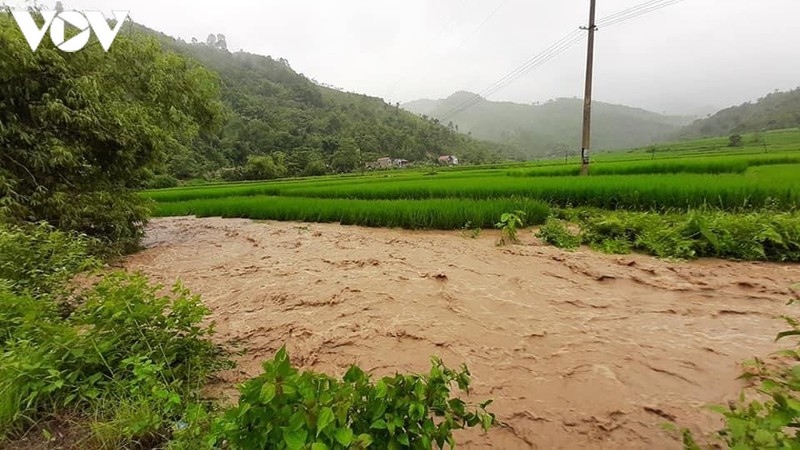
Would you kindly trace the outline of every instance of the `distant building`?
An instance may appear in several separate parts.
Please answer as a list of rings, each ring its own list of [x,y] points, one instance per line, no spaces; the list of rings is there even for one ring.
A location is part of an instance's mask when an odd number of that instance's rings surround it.
[[[404,168],[408,166],[410,162],[408,160],[402,159],[396,159],[392,160],[392,165],[395,167],[400,168]]]
[[[379,168],[383,169],[384,168],[388,168],[392,167],[393,163],[391,158],[389,157],[384,157],[377,160],[376,161],[376,167]]]
[[[384,157],[371,162],[366,162],[366,168],[371,169],[380,169],[401,168],[405,168],[409,166],[411,162],[405,159],[395,159],[388,157]]]
[[[459,161],[457,157],[453,155],[443,155],[445,156],[440,156],[438,159],[439,164],[448,165],[458,165]]]

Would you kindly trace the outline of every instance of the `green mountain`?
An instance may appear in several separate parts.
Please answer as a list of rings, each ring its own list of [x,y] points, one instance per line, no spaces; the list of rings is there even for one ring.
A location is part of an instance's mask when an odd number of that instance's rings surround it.
[[[579,149],[581,142],[583,100],[578,99],[560,98],[540,104],[523,104],[490,101],[468,92],[460,91],[443,100],[420,100],[404,104],[403,108],[426,117],[433,117],[448,125],[474,137],[512,146],[530,157],[557,156],[563,155],[565,151]],[[593,102],[593,116],[592,147],[597,150],[629,148],[646,145],[662,139],[688,123],[690,119],[683,117],[666,116],[640,109],[600,102]],[[472,106],[463,109],[464,104]]]
[[[507,147],[471,138],[440,125],[434,120],[426,120],[378,98],[343,92],[321,85],[294,71],[287,60],[241,52],[229,52],[223,35],[212,35],[204,42],[185,42],[135,24],[137,31],[156,36],[163,47],[194,60],[219,75],[223,101],[229,109],[229,119],[220,137],[198,143],[192,153],[171,156],[167,172],[182,179],[215,172],[229,179],[257,179],[353,171],[378,158],[387,156],[416,162],[433,161],[441,154],[455,154],[465,163],[484,163],[504,160],[517,156]]]
[[[753,103],[749,102],[722,110],[708,118],[696,121],[676,134],[677,138],[691,139],[703,137],[711,137],[745,133],[800,127],[800,88],[786,92],[777,91],[769,94]]]

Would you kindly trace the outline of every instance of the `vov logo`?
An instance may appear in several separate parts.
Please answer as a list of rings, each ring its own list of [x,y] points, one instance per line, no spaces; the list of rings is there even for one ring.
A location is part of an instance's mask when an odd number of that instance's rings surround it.
[[[129,13],[128,11],[112,11],[117,22],[113,29],[100,11],[40,11],[41,16],[44,20],[43,27],[38,27],[30,11],[12,11],[12,14],[31,48],[35,52],[49,29],[52,43],[63,52],[76,52],[84,48],[88,43],[93,30],[103,49],[108,52]],[[78,34],[66,41],[65,33],[67,23],[79,30]]]

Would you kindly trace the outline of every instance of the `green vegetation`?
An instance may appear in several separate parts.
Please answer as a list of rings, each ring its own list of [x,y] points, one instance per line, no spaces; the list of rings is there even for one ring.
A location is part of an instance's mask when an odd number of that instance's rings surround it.
[[[800,154],[785,153],[772,155],[740,155],[706,156],[690,158],[685,155],[679,158],[645,161],[616,161],[602,162],[591,169],[592,175],[638,175],[661,174],[742,174],[752,167],[774,165],[800,164]],[[577,176],[580,171],[580,166],[544,166],[526,170],[509,171],[507,175],[514,176],[542,177],[563,176]]]
[[[215,425],[217,442],[224,440],[235,448],[258,449],[321,449],[407,448],[423,450],[456,445],[452,431],[477,426],[487,430],[495,423],[495,416],[484,409],[492,402],[481,403],[471,411],[463,400],[450,397],[451,385],[456,384],[461,391],[469,392],[470,374],[465,366],[459,372],[449,369],[435,357],[428,375],[399,375],[383,378],[373,384],[367,374],[357,367],[351,367],[340,381],[324,375],[310,372],[301,373],[292,367],[285,349],[281,349],[273,360],[264,363],[264,373],[241,386],[239,405],[231,410]]]
[[[495,228],[499,229],[502,233],[501,244],[510,243],[516,243],[519,241],[517,236],[519,228],[522,228],[525,224],[525,219],[527,215],[525,211],[517,210],[513,212],[503,213],[500,218],[499,222],[495,224]]]
[[[311,199],[396,200],[462,199],[476,200],[499,199],[513,197],[533,198],[559,206],[590,206],[609,209],[662,210],[711,206],[729,210],[761,207],[778,203],[786,208],[795,208],[800,198],[800,177],[796,176],[796,165],[765,167],[761,170],[747,173],[743,176],[726,174],[720,175],[691,174],[587,177],[511,177],[503,175],[483,174],[460,178],[452,177],[358,178],[327,182],[311,180],[291,183],[226,186],[147,193],[148,197],[165,204],[183,200],[267,195]],[[160,205],[155,214],[164,215]]]
[[[507,211],[523,211],[529,225],[545,225],[538,234],[544,241],[567,249],[585,245],[610,253],[646,252],[660,257],[683,258],[710,257],[753,260],[798,261],[798,206],[800,202],[800,132],[789,130],[769,133],[771,142],[780,142],[781,153],[726,152],[727,147],[718,147],[719,156],[708,151],[708,139],[684,144],[667,157],[654,158],[644,150],[627,154],[626,160],[617,155],[603,155],[593,164],[591,177],[577,177],[577,167],[539,163],[533,164],[452,168],[435,172],[410,170],[396,173],[281,180],[263,183],[237,183],[148,191],[142,195],[157,202],[155,215],[194,215],[325,222],[418,229],[463,229],[465,223],[478,228],[494,227]],[[574,224],[550,218],[549,206],[566,209],[556,214]]]
[[[728,108],[718,112],[711,117],[695,122],[681,131],[679,135],[684,138],[692,138],[714,136],[726,136],[800,127],[800,116],[798,112],[800,108],[800,88],[786,92],[773,92],[755,102],[748,102],[738,106]]]
[[[769,211],[734,214],[711,210],[700,210],[677,214],[656,214],[618,211],[612,212],[597,210],[569,210],[561,214],[578,224],[580,231],[579,235],[567,231],[565,224],[555,221],[549,221],[539,234],[547,242],[563,248],[575,248],[578,242],[609,253],[629,253],[635,250],[661,257],[690,259],[700,257],[711,257],[746,260],[800,261],[800,214]]]
[[[31,229],[0,227],[0,237],[4,250],[0,264],[4,269],[0,274],[0,361],[0,444],[21,435],[31,426],[41,421],[68,417],[83,420],[85,446],[125,447],[134,442],[158,443],[165,440],[174,424],[192,404],[200,401],[199,390],[209,375],[226,364],[223,352],[208,340],[214,329],[201,323],[207,312],[198,299],[177,284],[170,295],[160,295],[160,287],[148,285],[143,276],[120,273],[108,275],[94,287],[76,290],[66,283],[69,278],[84,269],[92,241],[41,225]],[[22,264],[10,271],[11,261],[18,261]]]
[[[579,247],[582,242],[581,235],[570,232],[565,222],[555,217],[549,217],[536,235],[545,242],[560,248],[569,250],[573,250]]]
[[[98,45],[89,45],[78,54],[61,53],[47,38],[37,52],[33,53],[9,14],[0,8],[0,60],[5,62],[0,68],[0,148],[0,216],[8,222],[46,221],[63,230],[78,231],[114,244],[117,251],[129,251],[137,246],[147,215],[147,203],[132,191],[141,187],[169,154],[185,151],[205,134],[212,134],[221,124],[222,110],[215,76],[182,57],[163,52],[155,39],[122,33],[108,54]]]
[[[167,203],[160,203],[155,210],[156,214],[164,216],[185,215],[235,217],[266,220],[294,220],[312,222],[339,222],[345,225],[357,225],[377,227],[397,227],[411,229],[458,229],[469,221],[473,226],[492,228],[499,216],[508,210],[522,210],[533,224],[543,223],[550,212],[549,206],[537,201],[521,199],[481,200],[438,199],[417,201],[409,200],[359,200],[269,197],[252,197],[235,197]]]

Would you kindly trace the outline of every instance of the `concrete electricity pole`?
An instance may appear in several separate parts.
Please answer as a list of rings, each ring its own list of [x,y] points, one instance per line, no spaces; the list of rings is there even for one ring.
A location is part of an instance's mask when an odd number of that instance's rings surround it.
[[[591,142],[591,117],[592,95],[593,70],[594,52],[594,38],[597,27],[595,22],[596,4],[596,0],[590,0],[590,14],[588,30],[588,44],[585,91],[584,101],[583,126],[581,157],[582,161],[581,170],[581,175],[588,175],[589,169],[589,154]]]

